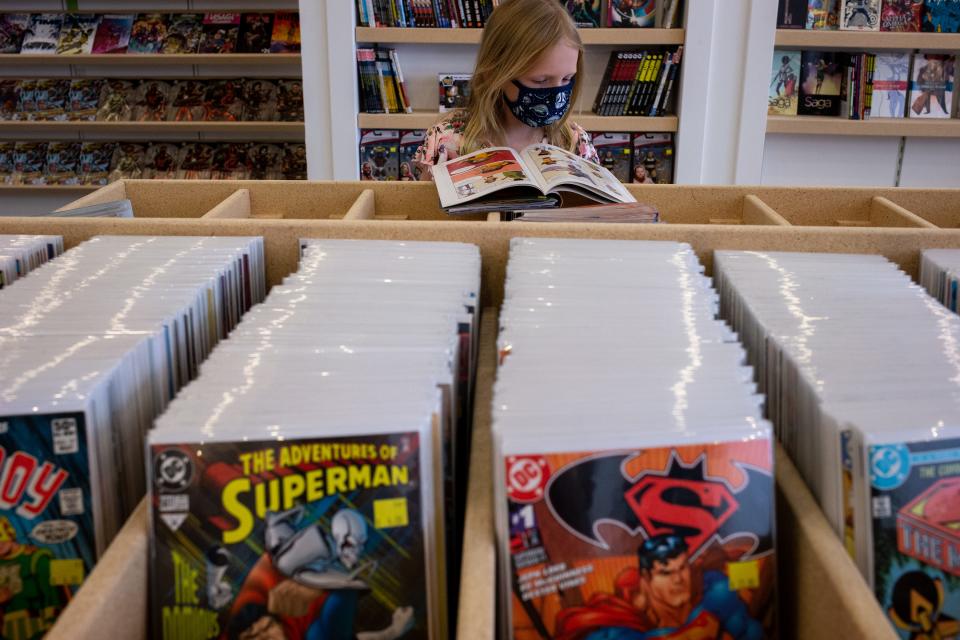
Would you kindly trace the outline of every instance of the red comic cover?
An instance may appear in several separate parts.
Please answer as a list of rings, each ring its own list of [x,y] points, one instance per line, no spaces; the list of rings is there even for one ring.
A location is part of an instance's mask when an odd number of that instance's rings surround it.
[[[615,451],[513,456],[504,458],[509,528],[508,542],[510,601],[508,628],[513,640],[583,640],[601,632],[605,638],[718,639],[772,637],[775,629],[772,450],[769,440]]]
[[[199,53],[235,53],[237,47],[240,25],[241,13],[207,13],[203,19],[203,25],[199,48]]]

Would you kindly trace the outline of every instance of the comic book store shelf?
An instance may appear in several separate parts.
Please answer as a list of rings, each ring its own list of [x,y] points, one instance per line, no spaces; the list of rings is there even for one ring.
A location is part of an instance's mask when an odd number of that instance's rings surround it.
[[[178,65],[231,66],[235,65],[279,67],[301,63],[301,54],[87,54],[65,55],[29,54],[10,54],[0,57],[0,63],[13,63],[34,66],[41,65],[54,68],[61,68],[69,65],[82,66],[102,65],[107,66],[157,66]]]
[[[921,49],[925,51],[960,51],[960,34],[952,33],[900,32],[873,32],[839,31],[792,29],[778,29],[776,33],[775,46],[782,47],[838,49],[899,50]]]
[[[183,122],[145,122],[55,121],[33,122],[5,121],[0,123],[0,137],[16,136],[24,132],[48,134],[52,137],[57,136],[83,136],[87,134],[133,135],[137,137],[154,134],[237,134],[257,136],[271,136],[303,140],[305,124],[301,122],[209,122],[205,121]]]
[[[73,191],[77,192],[88,191],[95,191],[101,188],[101,186],[93,185],[14,185],[0,184],[0,192],[9,191],[62,191],[66,192]]]
[[[384,43],[457,44],[479,44],[483,29],[456,28],[458,29],[434,28],[356,27],[356,43]],[[648,28],[640,29],[588,28],[578,30],[584,45],[678,45],[684,43],[685,29],[660,29]]]
[[[580,114],[574,113],[570,117],[587,131],[650,132],[676,132],[678,128],[678,116],[655,117],[599,116],[587,113]],[[422,110],[411,113],[391,114],[374,114],[362,113],[358,114],[358,126],[363,129],[425,129],[436,123],[444,113]]]
[[[782,134],[856,136],[905,137],[948,138],[960,138],[960,119],[871,118],[864,120],[852,120],[838,117],[816,116],[768,116],[766,132]]]

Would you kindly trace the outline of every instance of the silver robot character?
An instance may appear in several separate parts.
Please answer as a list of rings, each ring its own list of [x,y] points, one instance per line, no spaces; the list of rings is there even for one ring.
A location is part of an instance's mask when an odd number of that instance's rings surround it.
[[[332,519],[329,536],[318,525],[296,530],[304,515],[302,506],[287,511],[266,514],[265,545],[278,571],[305,586],[319,590],[369,590],[369,586],[362,576],[371,574],[377,569],[374,562],[360,562],[368,539],[367,523],[359,513],[351,509],[340,509]],[[412,607],[398,607],[393,613],[391,625],[380,631],[358,633],[359,640],[395,640],[410,630],[414,623]]]
[[[209,551],[206,558],[207,596],[210,606],[217,610],[224,608],[232,601],[234,595],[230,585],[225,578],[229,562],[229,557],[224,547],[215,547]]]

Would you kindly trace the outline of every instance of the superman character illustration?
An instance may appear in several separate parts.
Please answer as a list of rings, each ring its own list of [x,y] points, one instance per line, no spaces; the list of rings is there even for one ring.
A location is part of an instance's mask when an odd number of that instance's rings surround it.
[[[509,514],[512,600],[510,630],[514,640],[761,640],[775,635],[772,458],[769,441],[616,452],[511,456],[505,461]]]

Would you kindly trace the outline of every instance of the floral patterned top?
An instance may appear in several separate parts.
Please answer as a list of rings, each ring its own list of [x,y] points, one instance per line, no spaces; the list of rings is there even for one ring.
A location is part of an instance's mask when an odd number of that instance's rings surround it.
[[[428,129],[423,143],[416,152],[413,159],[422,180],[432,179],[432,167],[458,157],[463,133],[466,123],[465,112],[457,111],[447,118]],[[599,158],[590,136],[583,128],[573,122],[568,122],[577,140],[577,154],[584,159],[600,164]]]

